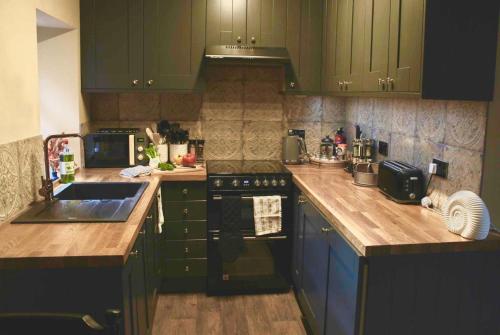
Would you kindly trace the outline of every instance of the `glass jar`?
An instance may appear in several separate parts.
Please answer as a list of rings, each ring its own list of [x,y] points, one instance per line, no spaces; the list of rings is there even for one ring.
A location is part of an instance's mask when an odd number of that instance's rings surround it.
[[[326,137],[321,140],[320,149],[320,158],[327,159],[332,159],[334,151],[334,141],[327,135]]]

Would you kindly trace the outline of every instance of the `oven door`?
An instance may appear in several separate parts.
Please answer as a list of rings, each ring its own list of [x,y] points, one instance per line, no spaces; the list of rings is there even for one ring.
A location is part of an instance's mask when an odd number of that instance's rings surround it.
[[[212,295],[242,293],[277,292],[285,292],[289,290],[291,284],[290,275],[291,243],[288,228],[290,223],[289,206],[291,200],[286,196],[282,196],[282,233],[263,236],[255,236],[253,213],[253,200],[251,196],[242,195],[241,205],[242,219],[240,227],[243,238],[243,247],[241,252],[235,260],[230,262],[224,260],[220,252],[220,225],[222,213],[221,204],[222,196],[209,196],[208,266],[208,294]]]
[[[97,133],[85,135],[85,166],[89,168],[99,168],[126,167],[134,165],[134,135],[128,134],[106,134]]]

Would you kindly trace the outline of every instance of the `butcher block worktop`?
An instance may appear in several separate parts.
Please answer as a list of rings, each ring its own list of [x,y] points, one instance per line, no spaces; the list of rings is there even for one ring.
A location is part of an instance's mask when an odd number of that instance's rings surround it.
[[[119,266],[125,263],[151,206],[154,200],[161,181],[201,181],[206,180],[206,170],[197,171],[174,174],[156,174],[152,176],[131,179],[118,176],[120,169],[82,169],[77,175],[76,180],[82,182],[138,182],[147,181],[149,184],[126,222],[110,223],[80,223],[34,224],[10,224],[9,220],[0,223],[0,268],[44,268],[108,266]]]
[[[299,188],[320,211],[323,215],[362,256],[371,256],[397,254],[500,250],[500,234],[491,232],[485,241],[470,241],[448,231],[439,214],[419,206],[398,204],[388,199],[376,188],[372,188],[356,186],[352,183],[352,177],[342,169],[334,170],[328,170],[308,165],[302,166],[286,166],[293,174],[293,181]]]

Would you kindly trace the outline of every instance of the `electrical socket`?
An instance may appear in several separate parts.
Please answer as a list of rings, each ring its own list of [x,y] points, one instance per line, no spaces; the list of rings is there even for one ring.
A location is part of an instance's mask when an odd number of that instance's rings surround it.
[[[378,153],[384,156],[388,156],[388,143],[383,141],[378,141]]]
[[[435,175],[443,178],[447,178],[448,174],[448,171],[449,163],[444,161],[439,160],[434,158],[432,162],[434,164],[437,166]]]

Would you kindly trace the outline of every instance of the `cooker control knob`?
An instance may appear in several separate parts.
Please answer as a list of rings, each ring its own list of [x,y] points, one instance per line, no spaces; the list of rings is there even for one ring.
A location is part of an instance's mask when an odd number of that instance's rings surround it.
[[[138,152],[143,152],[144,150],[143,146],[138,146],[137,149]]]
[[[238,187],[240,184],[239,180],[237,179],[233,179],[232,184],[233,187]]]
[[[417,198],[416,197],[415,193],[410,193],[409,196],[409,198],[413,200],[413,199]]]
[[[273,187],[277,187],[278,185],[278,181],[275,179],[274,178],[271,182],[271,184]]]
[[[268,187],[269,185],[269,181],[266,179],[264,179],[262,183],[264,187]]]
[[[260,187],[261,185],[261,181],[258,179],[257,178],[254,182],[254,186],[256,187]]]
[[[223,181],[220,179],[215,179],[213,184],[215,184],[213,185],[217,188],[219,188],[223,186]]]
[[[281,179],[280,178],[279,183],[281,187],[285,187],[286,185],[287,184],[285,179]]]
[[[143,154],[139,154],[137,157],[137,160],[142,161],[144,159],[144,155]]]

